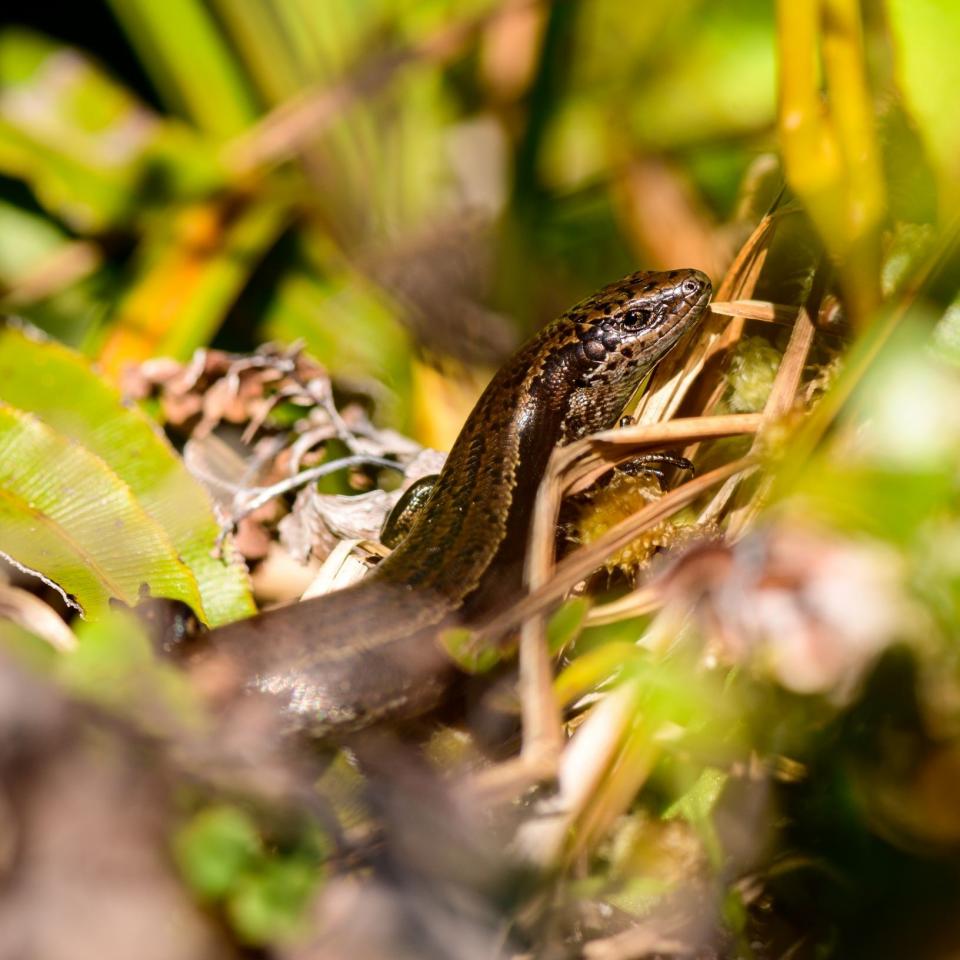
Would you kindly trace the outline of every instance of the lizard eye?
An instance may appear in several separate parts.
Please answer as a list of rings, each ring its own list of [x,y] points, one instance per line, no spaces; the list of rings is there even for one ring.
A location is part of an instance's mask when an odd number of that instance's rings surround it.
[[[646,324],[649,322],[651,311],[647,309],[635,308],[631,308],[624,313],[622,320],[623,327],[632,328],[636,328]]]

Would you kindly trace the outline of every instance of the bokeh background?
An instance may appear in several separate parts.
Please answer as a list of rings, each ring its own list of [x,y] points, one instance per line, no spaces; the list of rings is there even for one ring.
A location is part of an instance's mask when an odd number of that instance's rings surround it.
[[[640,267],[698,266],[717,278],[769,198],[777,144],[778,37],[774,4],[766,0],[669,0],[632,3],[621,0],[405,0],[170,0],[92,0],[82,5],[42,3],[8,5],[0,46],[0,276],[3,304],[98,360],[114,376],[128,363],[159,355],[187,359],[201,345],[246,349],[266,340],[300,340],[337,375],[378,383],[386,420],[444,448],[489,369],[524,335],[603,283]],[[949,55],[960,29],[950,2],[894,0],[863,5],[867,49],[879,108],[920,156],[927,217],[956,195],[958,133]],[[784,22],[779,42],[791,47],[795,26]]]

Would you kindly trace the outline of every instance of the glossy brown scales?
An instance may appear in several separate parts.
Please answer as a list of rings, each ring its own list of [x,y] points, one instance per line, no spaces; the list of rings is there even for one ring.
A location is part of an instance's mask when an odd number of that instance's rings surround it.
[[[710,295],[709,279],[695,270],[679,270],[666,273],[638,273],[608,287],[571,309],[521,348],[493,378],[468,419],[418,520],[394,552],[361,583],[337,593],[278,609],[210,632],[194,653],[196,661],[214,662],[240,679],[240,685],[278,699],[292,725],[320,734],[347,732],[384,717],[411,716],[428,708],[442,693],[454,671],[436,641],[442,626],[480,621],[512,600],[522,589],[522,569],[534,497],[554,447],[615,424],[627,400],[653,366],[705,311]]]

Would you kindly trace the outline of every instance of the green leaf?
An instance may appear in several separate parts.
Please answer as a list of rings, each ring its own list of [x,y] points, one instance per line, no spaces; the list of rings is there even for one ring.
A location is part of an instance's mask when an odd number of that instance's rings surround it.
[[[0,171],[28,182],[41,204],[80,232],[100,231],[138,216],[144,207],[170,192],[209,190],[223,178],[216,161],[202,140],[181,124],[158,117],[81,52],[28,30],[12,29],[0,33],[0,88],[5,92],[0,100]]]
[[[716,867],[721,866],[723,857],[722,848],[712,820],[712,814],[729,778],[726,772],[712,767],[708,767],[703,770],[695,783],[665,811],[663,816],[665,820],[680,818],[687,820],[699,833],[712,864]]]
[[[107,302],[101,291],[104,275],[93,246],[73,239],[54,222],[39,214],[0,200],[0,290],[9,307],[64,341],[78,344],[107,309]],[[49,269],[51,264],[75,261],[77,252],[87,259],[69,284],[38,296],[18,297],[24,286],[29,289],[32,277]]]
[[[444,648],[460,669],[469,674],[480,674],[490,671],[503,657],[503,653],[494,646],[478,646],[473,631],[465,627],[454,627],[441,632],[440,641]]]
[[[134,606],[146,587],[153,596],[177,599],[198,610],[202,606],[196,582],[161,527],[144,511],[128,487],[103,460],[22,410],[2,403],[0,407],[0,541],[4,554],[27,569],[40,573],[70,595],[91,618],[101,616],[112,597]]]
[[[11,656],[10,659],[32,671],[42,675],[53,672],[62,655],[52,647],[48,641],[42,640],[29,631],[7,619],[0,618],[0,653]]]
[[[946,210],[950,210],[960,197],[957,184],[960,177],[960,121],[956,109],[956,92],[960,85],[960,62],[956,54],[960,41],[960,6],[947,0],[886,0],[889,20],[896,51],[897,80],[911,115],[920,127],[922,137],[938,171],[938,182],[947,200]]]
[[[220,805],[201,811],[179,830],[174,840],[174,855],[181,872],[192,889],[203,899],[222,904],[231,924],[242,940],[250,944],[265,944],[287,936],[296,930],[310,895],[323,877],[328,845],[323,835],[316,828],[309,828],[296,839],[295,845],[281,851],[266,848],[255,823],[247,814],[234,806]]]
[[[664,819],[671,819],[681,817],[696,825],[711,814],[729,778],[726,772],[710,767],[704,769],[692,787],[672,804],[664,813]]]
[[[580,634],[584,620],[591,606],[590,600],[582,597],[575,597],[564,603],[551,617],[547,626],[547,645],[551,653],[556,654],[570,645]]]
[[[669,148],[761,129],[773,122],[775,111],[776,69],[773,5],[749,0],[730,0],[721,4],[678,4],[663,39],[683,54],[664,57],[660,48],[653,50],[650,75],[632,89],[628,100],[629,116],[637,137],[651,146]]]
[[[859,385],[848,406],[848,417],[856,423],[856,439],[840,457],[829,448],[809,459],[797,469],[796,491],[809,518],[814,517],[847,531],[881,538],[904,546],[912,542],[926,525],[940,523],[956,503],[956,465],[960,449],[960,428],[955,413],[960,403],[960,387],[951,368],[931,355],[929,330],[933,320],[923,310],[901,321]],[[853,349],[864,350],[873,343],[869,331]]]
[[[219,806],[203,810],[179,830],[174,840],[174,853],[176,861],[189,886],[201,897],[211,900],[220,899],[228,895],[236,886],[244,872],[250,869],[262,854],[261,842],[255,826],[248,816],[234,806]]]
[[[256,119],[256,111],[245,76],[211,14],[199,0],[168,0],[160,5],[153,0],[111,0],[110,5],[141,57],[153,80],[171,106],[180,110],[201,129],[217,137],[229,137],[241,132]]]
[[[644,655],[634,643],[612,641],[578,656],[557,678],[553,687],[559,704],[568,704],[610,680],[621,672],[625,664],[632,663]]]
[[[0,281],[6,287],[12,286],[23,276],[29,273],[69,241],[67,233],[54,223],[42,217],[19,208],[5,201],[0,201]]]
[[[0,35],[0,85],[5,91],[0,107],[0,170],[28,181],[42,203],[80,230],[101,229],[121,218],[132,200],[138,174],[137,165],[152,131],[151,117],[127,92],[113,83],[78,52],[28,31],[10,30]]]
[[[39,416],[67,447],[72,440],[92,459],[95,476],[107,470],[114,485],[122,485],[152,524],[160,526],[179,566],[189,568],[181,591],[204,621],[213,626],[250,615],[255,612],[245,568],[240,561],[225,562],[212,555],[219,531],[207,492],[190,474],[156,426],[139,409],[124,404],[116,390],[99,378],[82,356],[56,343],[36,341],[21,330],[9,327],[0,329],[0,400]],[[147,572],[153,559],[149,552],[132,555],[128,576],[137,583],[147,582],[153,595],[168,596]],[[17,559],[59,582],[54,570],[35,566],[8,549]],[[81,539],[76,546],[83,548],[97,546]],[[36,466],[41,475],[48,468]],[[106,513],[99,520],[110,523]]]
[[[316,864],[300,859],[268,861],[256,873],[244,876],[226,903],[229,919],[243,940],[252,944],[265,944],[288,936],[295,932],[310,894],[317,883],[318,871]]]

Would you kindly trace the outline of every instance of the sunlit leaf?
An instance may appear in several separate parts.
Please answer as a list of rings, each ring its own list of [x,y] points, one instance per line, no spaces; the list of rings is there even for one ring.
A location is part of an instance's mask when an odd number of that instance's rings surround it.
[[[196,581],[160,525],[147,514],[128,487],[102,459],[22,410],[3,404],[0,408],[0,543],[4,553],[29,570],[39,571],[72,597],[91,618],[101,615],[112,597],[134,606],[147,589],[151,595],[179,600],[198,610],[203,607]]]
[[[690,21],[676,24],[678,44],[683,54],[655,62],[656,71],[629,101],[630,117],[639,139],[658,146],[681,145],[709,139],[714,135],[755,130],[773,122],[776,82],[772,5],[740,0],[734,3],[700,4]]]
[[[899,84],[912,115],[920,127],[923,139],[933,158],[939,174],[939,184],[951,206],[960,199],[960,126],[956,111],[956,92],[960,86],[960,61],[955,54],[960,46],[960,7],[946,0],[887,0],[891,30],[897,49],[896,66]]]
[[[711,814],[728,779],[728,775],[723,771],[713,768],[706,768],[690,789],[670,805],[663,815],[666,820],[680,816],[693,823],[698,823]]]
[[[131,199],[136,177],[136,161],[150,135],[153,120],[122,88],[114,86],[79,53],[32,33],[13,29],[0,35],[0,85],[5,89],[0,105],[0,169],[29,181],[43,203],[79,229],[96,229],[118,219]]]
[[[566,704],[618,676],[624,665],[637,659],[639,652],[636,644],[624,642],[612,642],[600,646],[578,657],[568,666],[562,672],[555,682],[554,688],[559,703]]]
[[[29,31],[13,29],[0,34],[0,171],[27,181],[42,204],[80,232],[97,231],[136,217],[146,203],[157,200],[158,191],[208,189],[218,178],[215,159],[204,155],[186,130],[156,116],[82,53]]]
[[[46,425],[84,449],[96,460],[98,468],[112,471],[116,482],[124,484],[138,505],[165,532],[180,561],[189,568],[203,603],[196,610],[211,626],[246,616],[254,610],[243,565],[214,558],[213,551],[219,531],[208,495],[188,471],[155,426],[137,409],[124,404],[115,390],[95,374],[81,356],[53,342],[41,342],[12,327],[0,329],[0,400],[40,416]],[[143,553],[144,571],[151,557]],[[80,541],[79,547],[93,546]],[[51,571],[42,570],[55,579]]]

